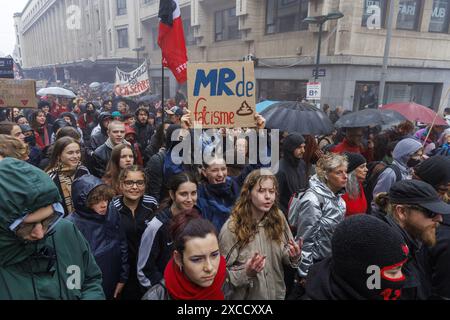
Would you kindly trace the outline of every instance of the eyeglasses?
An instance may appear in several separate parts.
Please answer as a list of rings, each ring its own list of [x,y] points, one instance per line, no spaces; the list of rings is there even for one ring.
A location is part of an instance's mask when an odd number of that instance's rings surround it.
[[[137,187],[141,187],[145,186],[145,181],[143,180],[131,181],[133,180],[126,180],[123,182],[126,187],[133,187],[135,184]]]
[[[53,210],[52,214],[48,217],[42,220],[37,222],[29,223],[23,221],[30,215],[28,214],[23,217],[16,220],[10,225],[9,229],[13,232],[19,237],[24,238],[31,234],[34,229],[36,225],[41,224],[46,235],[53,230],[57,224],[62,218],[64,215],[64,209],[60,203],[56,203],[52,205]]]
[[[431,219],[435,218],[438,214],[439,213],[436,213],[420,206],[410,205],[412,206],[407,206],[407,208],[418,211],[422,212],[425,216]]]

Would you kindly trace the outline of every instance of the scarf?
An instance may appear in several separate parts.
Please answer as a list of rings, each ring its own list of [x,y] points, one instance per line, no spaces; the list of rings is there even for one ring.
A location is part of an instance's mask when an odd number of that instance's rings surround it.
[[[226,277],[226,264],[225,260],[221,255],[220,259],[220,263],[218,271],[213,283],[210,287],[204,288],[192,283],[182,271],[178,267],[173,258],[168,263],[164,273],[164,277],[169,296],[175,300],[224,300],[224,293],[221,291]]]
[[[38,130],[35,130],[35,132],[36,142],[40,149],[44,149],[46,146],[50,145],[50,140],[47,127],[45,124],[42,128],[41,126]]]
[[[61,195],[63,199],[63,202],[65,210],[65,217],[75,211],[72,198],[72,185],[73,181],[77,178],[77,172],[81,166],[78,166],[75,170],[70,168],[60,166],[55,170],[49,173],[49,175],[53,180],[56,176],[59,182],[59,187],[61,191]],[[72,180],[72,176],[74,177]]]

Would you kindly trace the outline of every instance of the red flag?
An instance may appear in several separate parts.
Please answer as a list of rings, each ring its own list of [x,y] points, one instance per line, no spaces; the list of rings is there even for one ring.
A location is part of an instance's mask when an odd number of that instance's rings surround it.
[[[183,26],[181,17],[181,13],[178,0],[160,0],[159,16],[160,20],[159,29],[158,44],[162,51],[163,65],[171,70],[179,83],[183,83],[187,81],[187,60],[188,62]]]

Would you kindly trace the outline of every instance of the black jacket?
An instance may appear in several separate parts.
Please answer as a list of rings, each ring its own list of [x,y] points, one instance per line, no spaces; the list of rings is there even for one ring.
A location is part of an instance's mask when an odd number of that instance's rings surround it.
[[[308,182],[306,179],[306,163],[302,160],[298,161],[296,168],[289,162],[285,159],[281,159],[279,170],[276,175],[278,182],[280,190],[279,194],[280,194],[279,200],[280,208],[287,215],[288,205],[292,195],[299,192],[306,190],[308,187]],[[289,181],[289,177],[294,177],[298,184],[295,186],[290,185]]]
[[[173,250],[173,245],[172,240],[169,234],[169,223],[173,216],[170,207],[168,207],[154,217],[148,224],[142,236],[141,243],[139,250],[137,271],[138,275],[138,279],[142,287],[147,288],[147,289],[160,282],[163,278],[164,271],[171,258]]]
[[[132,269],[132,273],[136,274],[137,260],[139,248],[142,236],[148,224],[154,217],[159,203],[152,196],[144,195],[141,199],[135,212],[134,216],[129,208],[123,203],[123,196],[116,197],[112,202],[118,211],[121,217],[121,224],[126,236],[128,244],[128,256],[130,265]]]
[[[331,269],[332,259],[329,257],[315,264],[311,267],[306,280],[305,295],[300,299],[305,300],[365,300],[364,298],[343,281],[336,278]]]
[[[144,151],[149,143],[150,143],[150,140],[154,133],[154,129],[148,124],[144,125],[137,121],[135,125],[134,126],[135,132],[136,130],[137,141],[141,150]]]
[[[121,226],[125,233],[128,246],[128,262],[130,266],[130,272],[128,281],[122,293],[121,298],[125,300],[136,300],[141,298],[144,292],[142,291],[137,278],[137,265],[138,253],[142,235],[144,232],[147,225],[153,218],[158,205],[157,201],[152,197],[145,195],[140,200],[138,207],[136,208],[134,216],[129,208],[124,203],[123,196],[116,197],[112,202],[119,213],[121,218]]]
[[[432,286],[432,294],[431,298],[436,299],[450,299],[450,216],[443,215],[443,222],[436,232],[437,242],[435,246],[431,248],[424,246],[423,249],[423,257],[428,276]]]
[[[145,173],[147,180],[146,193],[151,196],[155,198],[158,202],[165,198],[164,197],[163,190],[164,190],[163,186],[164,186],[163,182],[164,168],[164,159],[166,154],[166,150],[160,150],[157,154],[153,155],[147,163],[145,169]]]
[[[129,271],[127,243],[124,232],[121,228],[120,216],[113,204],[110,204],[107,214],[104,217],[96,213],[91,209],[87,208],[87,199],[89,194],[93,189],[102,184],[102,181],[91,175],[85,175],[73,183],[72,188],[72,196],[74,201],[75,211],[68,219],[72,221],[78,228],[87,240],[98,265],[102,271],[103,279],[103,287],[107,298],[112,299],[117,282],[126,283],[128,279]]]
[[[112,149],[105,144],[107,143],[104,143],[104,144],[97,148],[94,153],[92,157],[92,164],[91,173],[100,178],[104,176],[106,169],[108,163],[111,157],[112,151]]]

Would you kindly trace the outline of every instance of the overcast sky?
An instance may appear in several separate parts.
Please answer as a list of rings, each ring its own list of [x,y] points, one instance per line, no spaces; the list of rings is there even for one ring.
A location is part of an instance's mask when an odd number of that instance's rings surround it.
[[[22,11],[29,0],[9,0],[5,1],[1,1],[0,18],[0,53],[7,55],[12,54],[15,44],[15,38],[14,23],[13,14],[16,12],[22,12]]]

